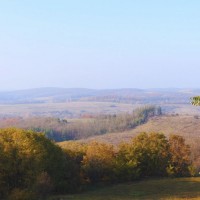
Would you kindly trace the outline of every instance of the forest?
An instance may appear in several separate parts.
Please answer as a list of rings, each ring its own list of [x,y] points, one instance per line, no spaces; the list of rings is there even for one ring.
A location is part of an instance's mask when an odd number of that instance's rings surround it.
[[[86,190],[92,184],[109,184],[139,180],[149,177],[171,177],[196,176],[196,169],[192,161],[190,146],[186,144],[183,137],[176,135],[172,135],[168,138],[164,135],[160,133],[142,133],[133,139],[128,143],[123,143],[117,146],[114,146],[110,144],[95,142],[84,144],[77,142],[69,142],[66,148],[62,148],[50,139],[46,138],[44,134],[35,132],[30,130],[26,130],[13,128],[0,129],[0,199],[11,200],[28,200],[45,199],[52,194],[58,194],[75,193]]]

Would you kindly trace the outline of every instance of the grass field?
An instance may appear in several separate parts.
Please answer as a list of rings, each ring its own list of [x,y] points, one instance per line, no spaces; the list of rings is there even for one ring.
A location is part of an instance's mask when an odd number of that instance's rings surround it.
[[[144,106],[144,104],[137,104],[139,103],[131,104],[126,103],[108,102],[93,102],[79,101],[74,102],[56,103],[55,102],[49,103],[51,102],[46,103],[14,104],[0,104],[0,117],[5,116],[11,116],[9,117],[18,116],[22,117],[41,116],[49,117],[70,118],[76,118],[81,116],[79,115],[90,114],[95,114],[93,115],[102,114],[114,114],[124,112],[131,112],[136,108]],[[161,106],[164,113],[176,114],[177,113],[184,115],[189,114],[189,115],[200,114],[200,108],[195,107],[188,104],[169,104],[159,104],[156,106]]]
[[[64,103],[49,103],[27,104],[0,104],[0,116],[6,116],[4,115],[13,116],[29,117],[32,116],[40,116],[63,117],[79,117],[80,115],[87,114],[110,114],[124,112],[132,112],[135,108],[140,107],[140,105],[126,104],[121,103],[103,102],[68,102]]]
[[[174,116],[168,115],[163,116],[155,117],[151,119],[146,123],[142,125],[138,126],[134,129],[128,131],[117,133],[109,133],[104,135],[91,137],[81,141],[86,142],[88,142],[94,140],[115,144],[121,143],[123,141],[127,142],[137,135],[142,132],[160,132],[166,135],[167,136],[171,134],[177,134],[183,136],[186,140],[187,142],[191,143],[191,139],[192,141],[199,140],[200,138],[200,118],[195,118],[194,116],[180,115]],[[59,144],[64,147],[65,143],[65,141]]]
[[[157,200],[161,199],[165,200],[169,199],[171,200],[186,199],[193,199],[195,200],[200,199],[200,178],[198,177],[196,178],[176,178],[172,179],[170,178],[154,180],[145,180],[137,182],[132,183],[120,184],[112,186],[108,186],[103,188],[96,189],[80,194],[62,196],[58,196],[50,198],[50,200],[107,200],[131,200],[136,199]]]

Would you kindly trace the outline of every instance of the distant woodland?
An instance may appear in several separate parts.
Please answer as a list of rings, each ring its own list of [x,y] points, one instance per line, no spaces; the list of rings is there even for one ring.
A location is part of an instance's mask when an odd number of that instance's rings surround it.
[[[30,118],[4,118],[0,119],[0,127],[4,128],[7,127],[15,127],[40,132],[44,132],[47,137],[55,141],[75,140],[80,139],[87,138],[91,136],[100,135],[113,132],[121,132],[135,128],[135,127],[144,123],[151,117],[156,116],[162,115],[161,107],[150,106],[147,106],[136,109],[131,113],[125,113],[109,115],[99,115],[95,116],[85,115],[80,119],[74,120],[69,121],[65,119],[53,118],[44,118],[40,117]]]

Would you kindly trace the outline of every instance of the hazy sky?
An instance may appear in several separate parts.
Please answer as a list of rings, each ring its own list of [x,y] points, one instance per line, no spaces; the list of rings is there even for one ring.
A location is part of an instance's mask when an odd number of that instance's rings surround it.
[[[5,0],[0,2],[0,90],[33,88],[42,87],[64,87],[69,88],[73,87],[94,88],[163,88],[169,87],[192,88],[200,88],[200,0],[31,0]]]

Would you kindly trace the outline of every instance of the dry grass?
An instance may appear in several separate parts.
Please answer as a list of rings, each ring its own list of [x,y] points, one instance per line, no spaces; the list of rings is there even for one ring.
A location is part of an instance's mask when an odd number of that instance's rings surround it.
[[[140,105],[126,104],[121,103],[99,102],[68,102],[64,103],[59,103],[27,104],[0,104],[0,115],[8,115],[25,117],[34,116],[54,116],[59,117],[63,116],[68,117],[72,116],[74,117],[79,116],[82,114],[95,114],[93,115],[100,114],[108,114],[124,112],[132,112],[136,107],[140,107]]]
[[[168,135],[173,134],[177,134],[183,136],[188,142],[200,139],[200,118],[198,119],[193,116],[181,115],[178,116],[166,115],[167,116],[155,117],[151,119],[145,124],[139,126],[132,130],[119,133],[111,133],[99,136],[92,137],[85,140],[80,140],[83,142],[88,142],[92,140],[94,140],[111,143],[113,144],[117,144],[121,142],[125,142],[129,141],[134,137],[140,133],[143,132],[160,132],[168,136]],[[63,144],[65,143],[60,143]]]
[[[147,180],[136,182],[121,184],[106,187],[102,188],[97,188],[81,194],[69,195],[51,198],[51,200],[79,200],[136,200],[145,200],[143,199],[150,200],[170,200],[191,199],[195,200],[200,199],[200,177],[196,178],[180,178],[172,179],[168,178],[155,180]]]

